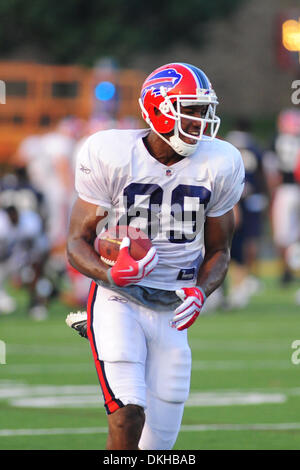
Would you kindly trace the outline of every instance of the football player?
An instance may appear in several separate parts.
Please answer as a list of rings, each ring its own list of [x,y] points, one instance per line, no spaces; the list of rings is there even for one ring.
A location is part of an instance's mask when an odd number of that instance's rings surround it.
[[[282,275],[281,280],[284,285],[292,280],[292,272],[288,262],[287,255],[289,247],[300,240],[300,191],[299,184],[295,179],[295,172],[299,156],[300,148],[300,110],[291,108],[282,110],[278,115],[277,126],[278,133],[275,139],[274,145],[274,149],[277,161],[278,182],[274,192],[272,208],[272,221],[274,242],[280,256],[282,263]]]
[[[200,313],[206,298],[222,283],[228,268],[234,224],[233,208],[240,198],[244,185],[244,166],[239,151],[230,144],[216,138],[221,119],[216,115],[217,97],[206,75],[197,67],[183,63],[171,63],[157,69],[147,77],[143,85],[139,102],[143,117],[150,128],[137,130],[108,130],[91,135],[82,147],[77,160],[75,184],[78,194],[71,216],[68,240],[68,257],[71,264],[79,271],[92,279],[87,309],[88,319],[87,332],[104,398],[109,430],[106,448],[112,450],[138,449],[147,450],[172,449],[179,431],[185,402],[189,393],[191,366],[191,352],[188,344],[187,329],[193,325]],[[135,225],[147,231],[153,246],[142,260],[136,262],[129,254],[130,241],[126,236],[122,241],[118,258],[113,268],[103,263],[94,249],[94,239],[104,223]]]
[[[268,200],[268,194],[263,164],[263,155],[251,132],[251,124],[246,118],[239,118],[236,123],[235,128],[227,134],[226,140],[234,145],[241,153],[245,168],[245,187],[239,203],[236,207],[237,214],[236,221],[236,228],[232,243],[231,258],[234,262],[231,279],[232,279],[231,287],[227,299],[227,306],[230,308],[238,308],[245,307],[250,300],[251,296],[260,290],[262,286],[261,282],[257,276],[257,267],[256,263],[258,258],[259,244],[263,228],[263,216],[267,206]]]

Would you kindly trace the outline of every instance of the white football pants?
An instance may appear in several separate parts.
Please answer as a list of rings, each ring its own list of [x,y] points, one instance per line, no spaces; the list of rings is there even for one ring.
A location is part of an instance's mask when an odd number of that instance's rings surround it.
[[[92,282],[88,304],[88,333],[98,375],[104,398],[106,411],[109,414],[128,404],[139,405],[145,409],[146,420],[139,445],[140,450],[167,450],[172,448],[177,438],[181,423],[184,405],[189,393],[191,366],[191,353],[187,339],[187,329],[180,332],[170,327],[169,323],[174,314],[173,311],[167,312],[157,312],[136,304],[121,295],[106,288],[101,287]]]

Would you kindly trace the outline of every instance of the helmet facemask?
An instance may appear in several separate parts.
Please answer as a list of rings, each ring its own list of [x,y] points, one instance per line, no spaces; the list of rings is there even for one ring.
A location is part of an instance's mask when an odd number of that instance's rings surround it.
[[[216,116],[216,107],[218,103],[217,98],[213,90],[197,89],[196,95],[174,95],[168,96],[168,90],[161,86],[160,90],[161,96],[164,98],[159,105],[159,110],[166,119],[166,123],[174,121],[174,125],[171,126],[174,133],[169,139],[163,134],[168,134],[170,130],[165,132],[157,130],[140,100],[141,107],[146,117],[146,120],[154,132],[173,148],[176,153],[185,156],[191,156],[196,150],[200,141],[210,141],[216,137],[220,124],[220,118]],[[183,129],[182,124],[182,119],[187,119],[199,122],[200,124],[198,135],[190,134]],[[207,110],[204,117],[200,117],[192,116],[184,113],[184,107],[197,106],[207,106]],[[197,142],[190,144],[182,140],[181,136],[184,136]]]

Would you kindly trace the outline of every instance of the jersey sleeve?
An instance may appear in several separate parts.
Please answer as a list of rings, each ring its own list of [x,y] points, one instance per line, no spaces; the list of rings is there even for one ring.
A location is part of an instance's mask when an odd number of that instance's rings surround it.
[[[75,188],[80,198],[87,202],[107,208],[111,208],[111,201],[107,180],[106,169],[101,160],[101,148],[97,147],[91,138],[88,138],[84,143],[78,153],[76,159],[75,182]]]
[[[245,171],[243,161],[240,152],[236,149],[235,157],[232,164],[231,170],[222,175],[217,181],[216,187],[214,192],[215,194],[212,200],[208,205],[206,215],[209,217],[217,217],[223,215],[234,207],[240,199],[244,189],[245,177]]]

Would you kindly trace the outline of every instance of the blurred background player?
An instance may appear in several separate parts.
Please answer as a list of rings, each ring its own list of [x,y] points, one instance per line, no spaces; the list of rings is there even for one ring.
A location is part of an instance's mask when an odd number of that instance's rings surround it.
[[[42,196],[44,202],[43,209],[43,216],[45,229],[49,242],[51,255],[47,261],[47,269],[58,292],[61,287],[62,279],[66,272],[66,261],[65,252],[66,234],[70,209],[70,203],[72,199],[74,170],[72,161],[75,145],[82,128],[82,121],[73,117],[67,117],[58,122],[53,130],[40,135],[34,135],[26,137],[18,148],[17,155],[17,161],[19,165],[26,169],[31,184]]]
[[[295,178],[297,165],[300,151],[300,110],[296,108],[282,110],[278,115],[277,124],[277,134],[274,140],[273,151],[273,156],[274,166],[271,190],[273,194],[273,199],[271,213],[274,243],[278,251],[281,262],[281,282],[285,284],[293,281],[293,273],[288,261],[287,254],[289,247],[300,240],[300,188]]]
[[[243,160],[245,168],[245,186],[241,199],[235,208],[236,228],[232,243],[231,255],[234,265],[231,271],[232,283],[227,300],[229,308],[242,307],[247,305],[252,294],[256,293],[261,287],[261,283],[258,278],[257,263],[260,245],[260,241],[263,229],[263,215],[267,205],[267,188],[264,171],[262,157],[262,153],[251,132],[251,124],[247,118],[239,118],[236,123],[235,129],[228,133],[225,139],[240,150]]]
[[[51,281],[45,277],[45,267],[49,254],[49,241],[44,228],[44,223],[40,208],[42,204],[40,196],[27,182],[23,170],[19,170],[14,174],[8,174],[1,180],[0,209],[0,313],[13,313],[16,308],[16,302],[8,293],[6,289],[8,279],[16,285],[25,287],[29,294],[28,313],[34,320],[44,320],[47,316],[47,306],[52,290]]]
[[[76,140],[76,129],[72,118],[67,118],[59,122],[55,130],[42,136],[41,144],[42,148],[42,160],[41,164],[46,165],[43,181],[42,180],[43,190],[48,208],[47,233],[48,233],[51,245],[52,257],[56,258],[58,264],[63,264],[65,243],[69,209],[69,201],[73,191],[72,178],[73,178],[72,167],[72,156]]]
[[[21,144],[18,150],[17,155],[19,164],[24,165],[27,169],[30,180],[34,187],[38,189],[43,195],[45,202],[47,217],[46,229],[50,240],[52,253],[59,256],[64,249],[66,237],[66,227],[68,219],[69,203],[70,196],[73,191],[72,181],[74,176],[72,170],[72,157],[77,136],[79,132],[77,119],[70,117],[61,120],[53,130],[44,134],[31,136],[27,137]]]

